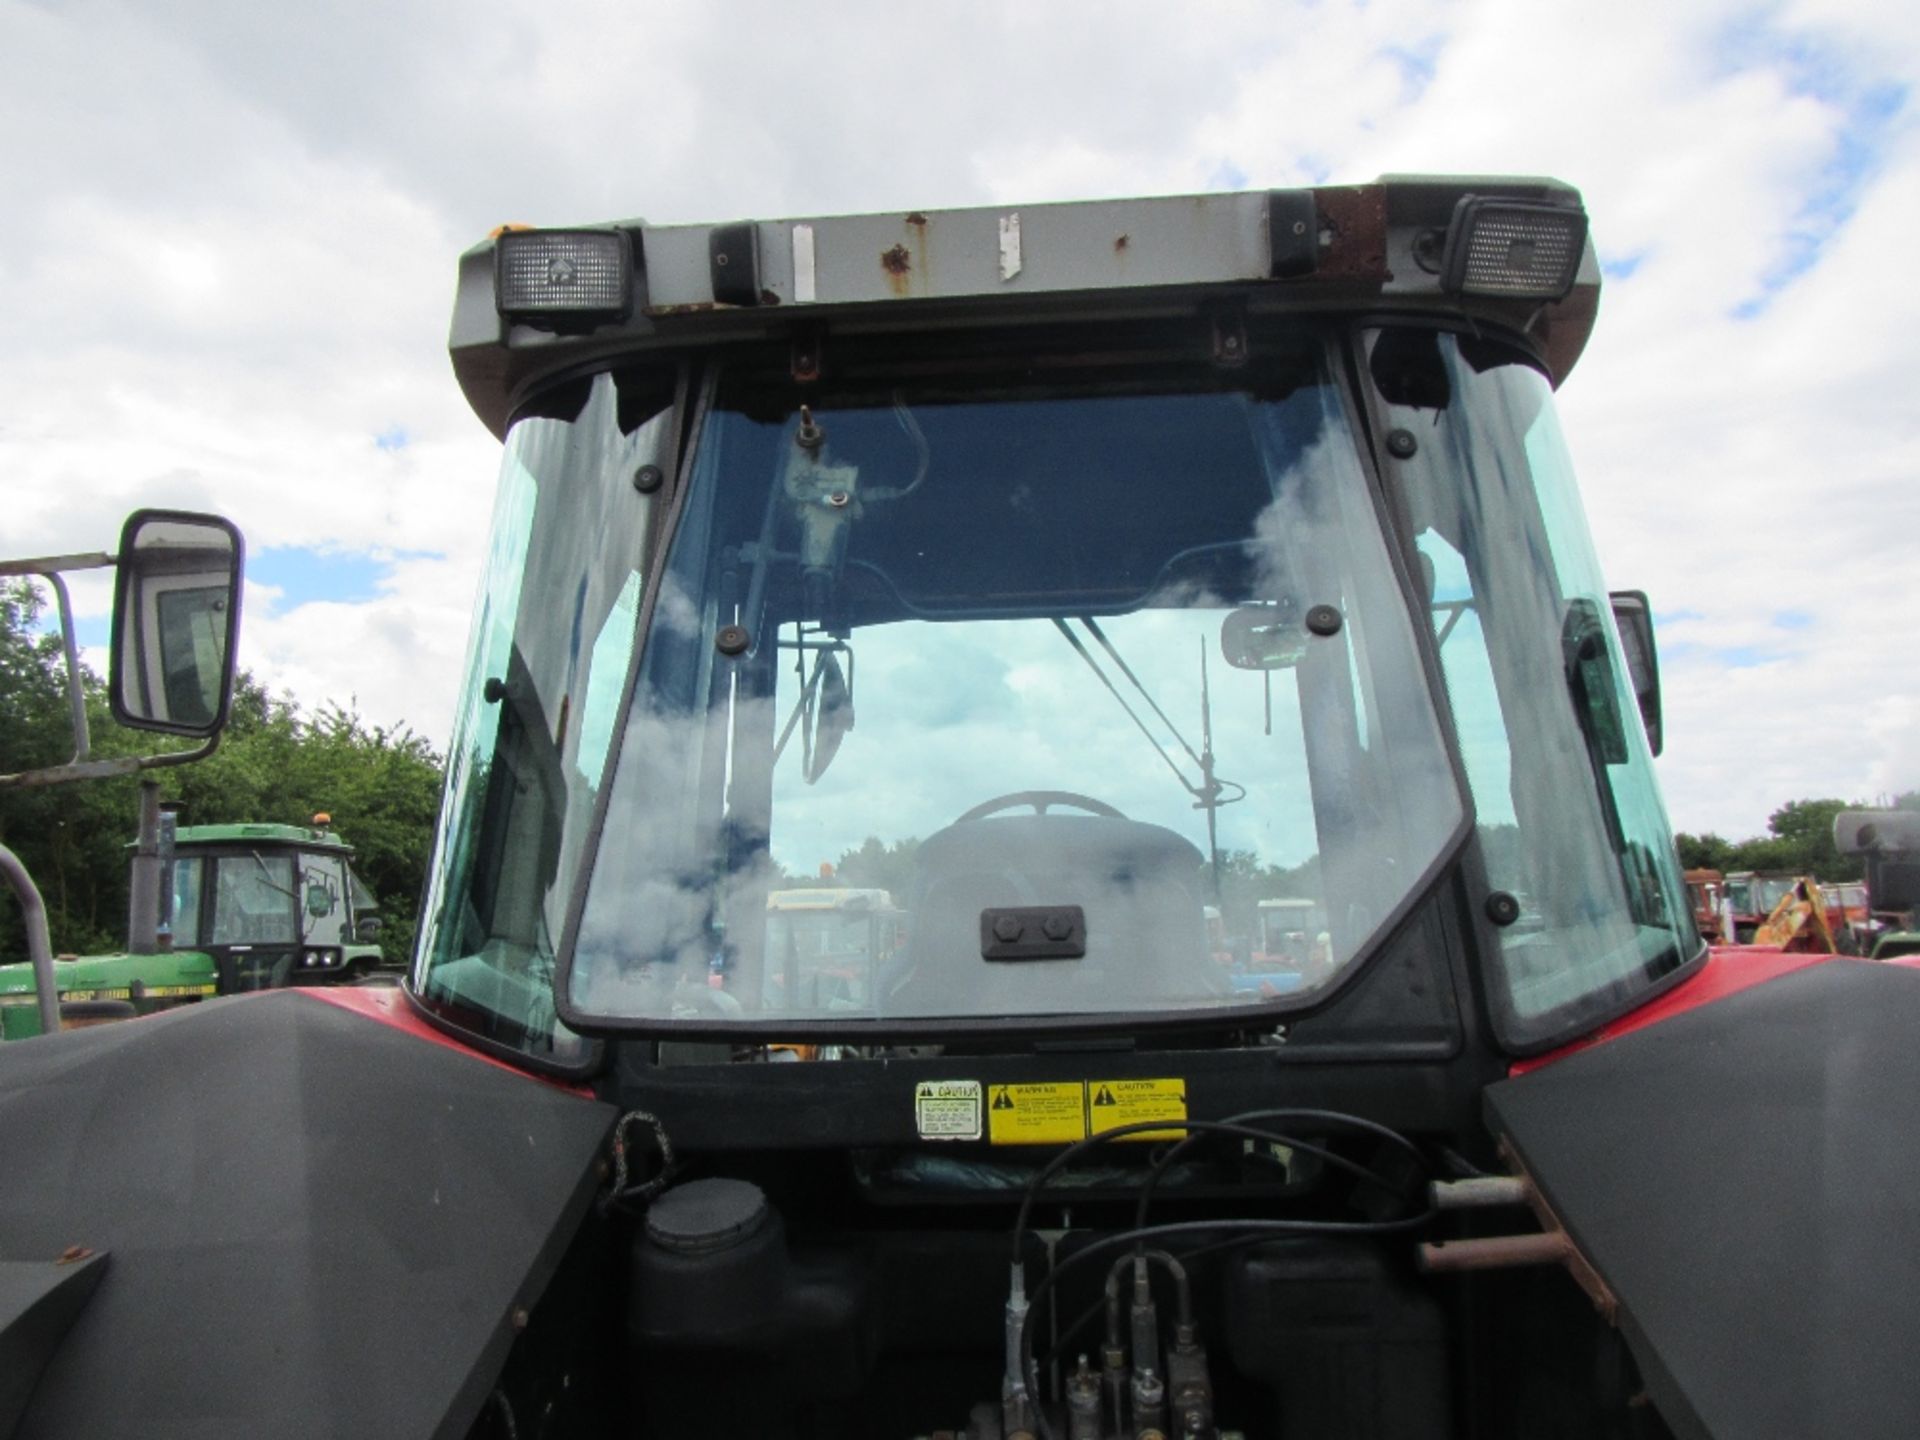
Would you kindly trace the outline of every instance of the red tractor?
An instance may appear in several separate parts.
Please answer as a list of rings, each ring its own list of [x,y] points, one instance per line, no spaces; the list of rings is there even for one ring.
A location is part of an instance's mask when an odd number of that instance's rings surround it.
[[[506,450],[417,952],[404,990],[270,992],[0,1049],[0,1297],[0,1435],[732,1436],[1115,1440],[1908,1436],[1920,1432],[1920,1391],[1902,1341],[1920,1319],[1919,978],[1900,968],[1712,951],[1701,939],[1654,778],[1660,699],[1646,597],[1605,587],[1553,409],[1594,324],[1600,273],[1579,194],[1552,180],[1394,177],[1359,187],[719,224],[504,230],[462,257],[451,344],[459,384]],[[856,983],[812,984],[783,901],[820,855],[884,854],[889,943],[863,950]],[[1262,895],[1312,915],[1286,985],[1236,986],[1207,913],[1255,915]],[[57,1256],[91,1250],[91,1297]]]

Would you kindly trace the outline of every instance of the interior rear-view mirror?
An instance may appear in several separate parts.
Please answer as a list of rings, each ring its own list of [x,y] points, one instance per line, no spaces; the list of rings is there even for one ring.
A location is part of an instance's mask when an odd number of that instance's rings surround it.
[[[1309,637],[1296,607],[1291,602],[1274,605],[1243,606],[1229,613],[1222,622],[1220,643],[1223,657],[1230,666],[1244,670],[1273,670],[1294,668],[1303,657]]]
[[[213,736],[226,724],[233,683],[243,558],[240,533],[230,522],[215,516],[144,509],[130,516],[122,533],[118,556],[113,614],[110,705],[115,720],[132,728],[193,737]]]

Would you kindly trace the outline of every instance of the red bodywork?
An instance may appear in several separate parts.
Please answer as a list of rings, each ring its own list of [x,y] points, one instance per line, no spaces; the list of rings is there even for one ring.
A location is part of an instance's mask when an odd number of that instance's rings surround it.
[[[1774,946],[1714,946],[1705,965],[1685,982],[1587,1036],[1539,1056],[1515,1061],[1508,1073],[1516,1076],[1542,1067],[1571,1054],[1608,1041],[1810,965],[1834,961],[1834,956],[1818,953],[1787,953]]]
[[[397,986],[355,986],[327,988],[299,988],[294,992],[330,1003],[429,1042],[449,1048],[524,1078],[536,1079],[572,1094],[593,1099],[591,1088],[536,1075],[481,1052],[440,1031],[420,1016]]]

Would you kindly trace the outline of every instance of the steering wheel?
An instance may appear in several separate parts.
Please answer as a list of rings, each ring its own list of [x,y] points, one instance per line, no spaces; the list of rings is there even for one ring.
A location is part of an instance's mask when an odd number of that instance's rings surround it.
[[[986,801],[971,808],[957,818],[955,824],[981,819],[1002,811],[1022,806],[1031,806],[1038,815],[1046,815],[1052,806],[1067,806],[1107,818],[1126,819],[1121,811],[1103,801],[1075,792],[1057,790],[1030,790],[1010,793]]]

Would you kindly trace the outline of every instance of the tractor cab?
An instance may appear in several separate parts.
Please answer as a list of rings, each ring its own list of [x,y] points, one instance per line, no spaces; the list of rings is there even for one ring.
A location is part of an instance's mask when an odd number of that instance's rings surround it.
[[[57,957],[51,962],[59,1001],[93,1022],[147,1014],[215,996],[288,986],[350,983],[377,972],[383,955],[375,937],[381,924],[374,896],[351,866],[352,849],[317,816],[312,825],[228,824],[176,828],[168,814],[162,818],[156,914],[141,916],[153,935],[147,947],[96,955]],[[30,965],[0,965],[0,1038],[13,1039],[39,1034],[36,981]]]
[[[380,951],[373,939],[379,924],[375,899],[351,867],[352,850],[318,816],[314,825],[241,824],[182,827],[175,832],[170,880],[172,949],[203,952],[214,958],[219,994],[298,984],[335,983],[379,965]]]
[[[1500,1344],[1376,1241],[1425,1203],[1406,1158],[1436,1144],[1495,1163],[1481,1096],[1512,1062],[1593,1030],[1677,981],[1705,958],[1650,765],[1660,706],[1644,597],[1609,594],[1589,542],[1553,404],[1589,333],[1599,281],[1579,196],[1554,182],[1394,179],[1354,188],[747,223],[503,231],[464,258],[452,340],[455,373],[506,449],[410,993],[432,1024],[502,1061],[593,1088],[674,1159],[632,1202],[621,1340],[651,1433],[1063,1434],[1156,1433],[1167,1425],[1144,1317],[1129,1381],[1074,1367],[1112,1259],[1144,1182],[1168,1216],[1295,1215],[1302,1247],[1218,1263],[1180,1304],[1236,1360],[1213,1370],[1183,1350],[1191,1436],[1304,1385],[1320,1433],[1443,1435],[1466,1377],[1447,1356]],[[1403,1327],[1403,1349],[1370,1348],[1347,1389],[1301,1359],[1339,1345],[1334,1321],[1289,1308],[1313,1274]],[[1277,1106],[1294,1116],[1283,1144],[1254,1134],[1169,1168],[1158,1141]],[[885,892],[810,888],[820,856],[884,862]],[[1391,1430],[1345,1428],[1353,1395],[1412,1386]],[[1160,1281],[1111,1272],[1137,1316]],[[1043,1270],[1059,1289],[1044,1318],[1025,1298]],[[1509,1417],[1518,1401],[1476,1392],[1467,1409]],[[1043,1192],[1048,1260],[1027,1224]]]
[[[794,1005],[816,1011],[865,1010],[880,974],[898,947],[901,914],[885,889],[854,887],[812,887],[773,891],[767,898],[766,948],[768,959],[762,977],[764,1004],[777,1007],[792,996]],[[709,985],[724,992],[730,980],[724,959],[717,963]]]

